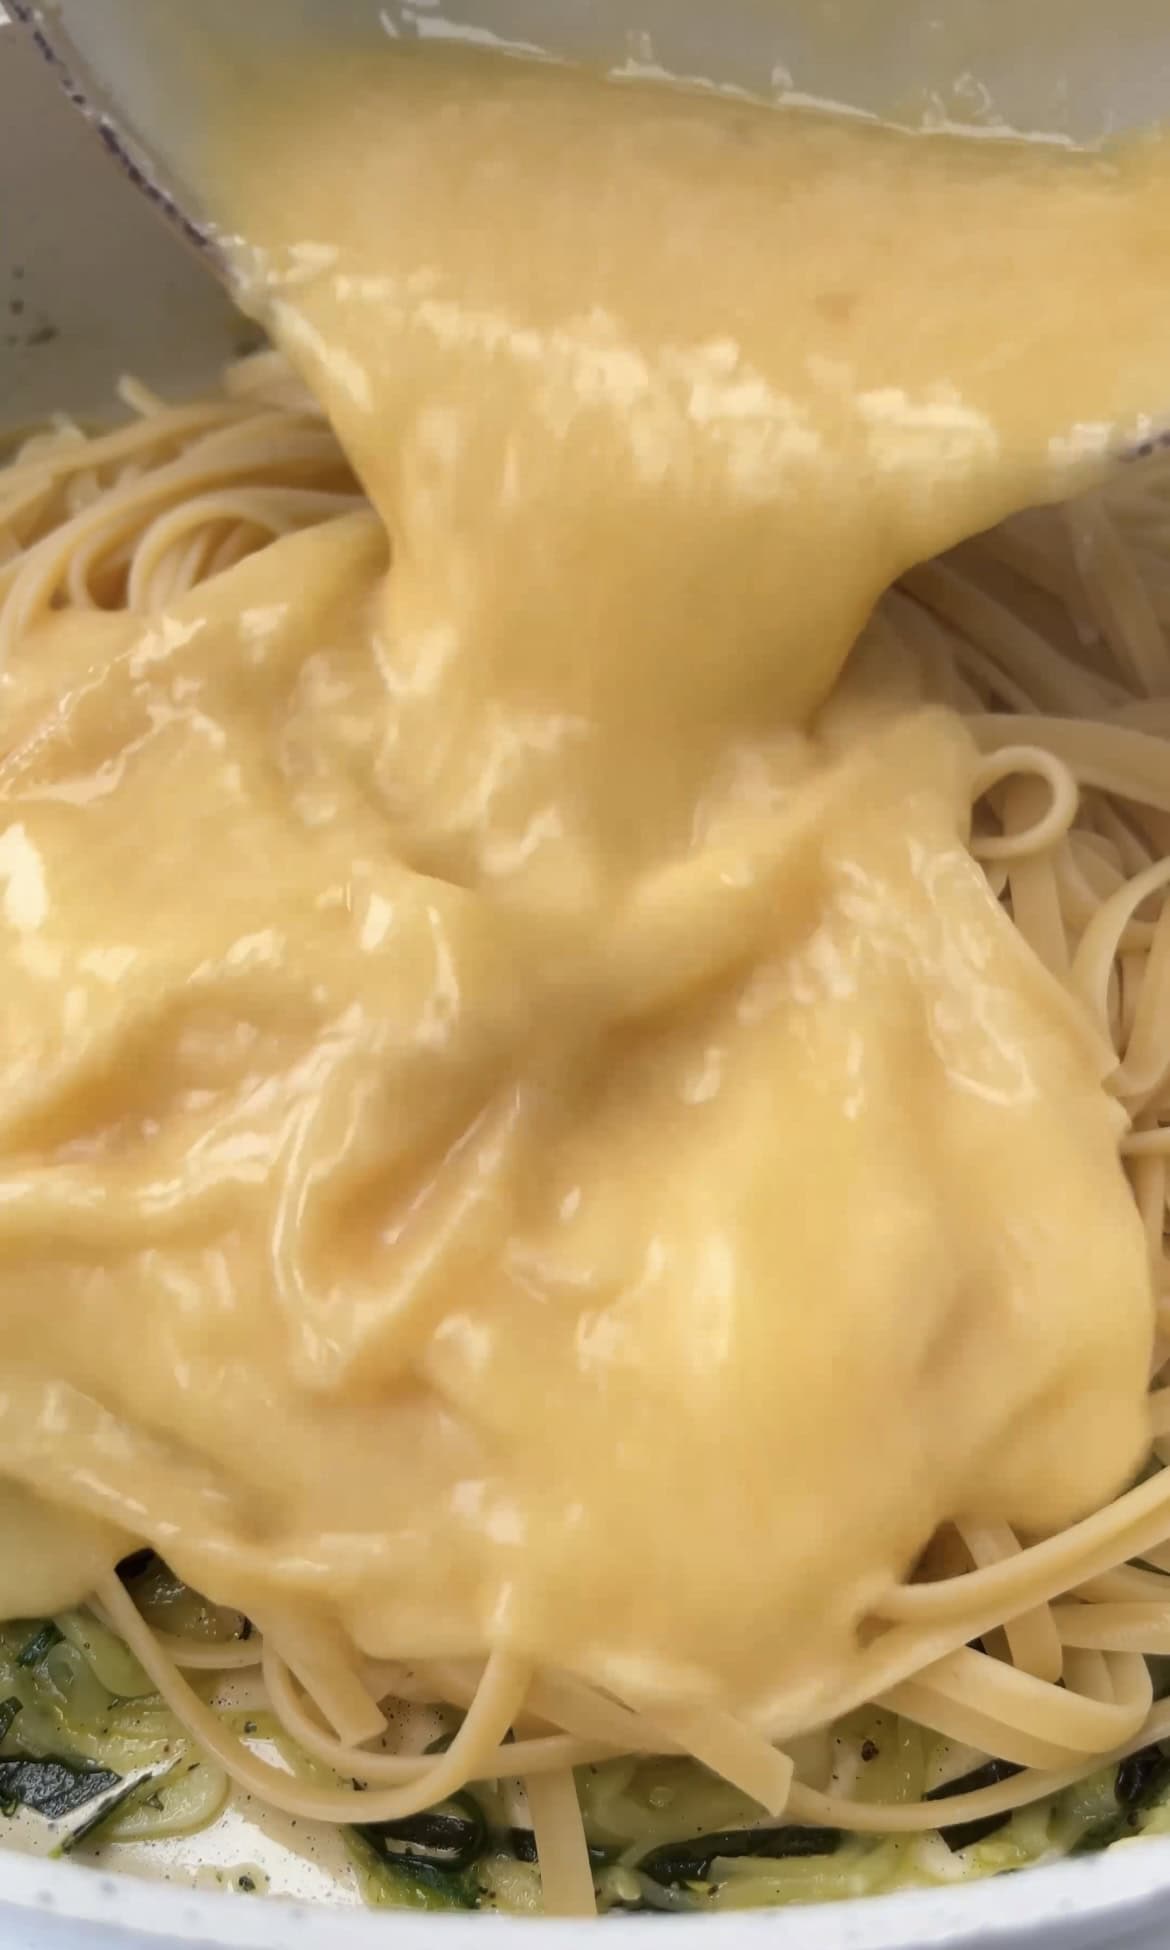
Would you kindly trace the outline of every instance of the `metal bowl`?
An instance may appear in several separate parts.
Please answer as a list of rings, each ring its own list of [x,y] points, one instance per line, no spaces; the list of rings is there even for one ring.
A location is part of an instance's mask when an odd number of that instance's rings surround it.
[[[193,163],[204,118],[199,94],[203,47],[241,68],[261,66],[275,48],[319,47],[322,37],[359,46],[396,38],[463,40],[578,59],[625,74],[670,75],[772,99],[819,100],[914,125],[972,127],[1091,142],[1161,119],[1170,100],[1170,16],[1160,0],[915,0],[572,0],[311,0],[200,0],[197,9],[169,0],[9,0],[10,9],[31,25],[75,103],[86,108],[134,180],[197,238],[202,234]]]

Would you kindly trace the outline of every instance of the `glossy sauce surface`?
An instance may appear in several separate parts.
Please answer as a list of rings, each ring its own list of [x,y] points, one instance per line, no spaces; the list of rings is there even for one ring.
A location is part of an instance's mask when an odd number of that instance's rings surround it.
[[[469,1655],[506,1643],[640,1700],[714,1698],[786,1725],[823,1718],[847,1683],[864,1612],[954,1514],[1054,1527],[1111,1495],[1142,1454],[1152,1313],[1145,1253],[1093,1035],[1014,931],[965,847],[974,755],[959,721],[915,706],[867,657],[836,681],[877,594],[901,569],[1022,504],[1073,490],[1170,390],[1164,330],[1170,176],[1160,143],[1101,158],[935,139],[598,82],[550,68],[388,55],[384,65],[297,78],[226,113],[207,172],[246,298],[319,392],[377,511],[281,542],[152,619],[62,619],[30,637],[4,678],[9,747],[0,772],[3,1129],[0,1156],[0,1470],[85,1516],[84,1549],[43,1521],[45,1604],[83,1593],[102,1554],[148,1538],[191,1583],[254,1614],[307,1606],[376,1656]]]

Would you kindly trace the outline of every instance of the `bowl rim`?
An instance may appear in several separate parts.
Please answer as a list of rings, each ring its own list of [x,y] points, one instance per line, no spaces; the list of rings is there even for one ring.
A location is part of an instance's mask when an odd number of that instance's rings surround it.
[[[0,0],[0,24],[6,13],[17,27],[25,30],[73,107],[90,123],[107,152],[133,186],[196,251],[210,253],[212,240],[207,230],[190,216],[170,187],[163,183],[132,135],[106,107],[100,85],[88,73],[62,23],[55,23],[39,0]]]
[[[1090,1950],[1162,1942],[1170,1888],[1170,1839],[1138,1838],[1092,1860],[1037,1866],[986,1880],[842,1901],[671,1919],[672,1941],[684,1949],[762,1935],[779,1950],[1024,1950]],[[48,1934],[62,1925],[90,1927],[101,1939],[170,1946],[200,1944],[226,1950],[367,1950],[394,1928],[400,1950],[436,1950],[431,1932],[442,1929],[447,1950],[484,1950],[483,1930],[523,1929],[534,1950],[581,1939],[585,1931],[631,1927],[618,1921],[425,1915],[396,1910],[392,1925],[384,1911],[267,1898],[244,1900],[228,1891],[188,1889],[91,1865],[7,1852],[0,1863],[0,1937],[9,1940],[4,1918],[43,1916],[46,1942],[65,1941],[80,1950],[86,1939]]]

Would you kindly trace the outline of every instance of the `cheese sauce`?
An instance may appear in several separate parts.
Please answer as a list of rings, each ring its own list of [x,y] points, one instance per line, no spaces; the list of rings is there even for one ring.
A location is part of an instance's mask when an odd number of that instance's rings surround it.
[[[849,1690],[863,1620],[950,1516],[1056,1528],[1116,1492],[1146,1448],[1152,1296],[1141,1224],[1117,1158],[1122,1117],[1101,1086],[1112,1058],[1000,909],[966,846],[975,755],[958,719],[916,706],[872,660],[840,673],[878,593],[904,568],[1027,503],[1073,492],[1170,397],[1170,162],[1160,141],[1100,156],[935,137],[600,81],[556,68],[396,52],[229,99],[205,172],[243,296],[321,395],[374,509],[280,543],[172,604],[160,620],[51,618],[22,642],[3,679],[8,746],[0,771],[0,1314],[0,1554],[23,1612],[81,1598],[130,1540],[153,1542],[183,1579],[258,1618],[300,1610],[376,1657],[474,1657],[502,1645],[643,1702],[718,1701],[780,1728],[822,1721]]]

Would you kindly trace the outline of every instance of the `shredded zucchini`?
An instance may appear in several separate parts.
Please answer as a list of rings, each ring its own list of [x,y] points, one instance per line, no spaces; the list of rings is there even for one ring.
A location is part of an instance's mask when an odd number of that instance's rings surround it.
[[[926,1834],[884,1838],[797,1826],[768,1818],[752,1801],[692,1760],[626,1758],[579,1769],[577,1781],[599,1910],[687,1913],[822,1902],[1002,1875],[1048,1858],[1107,1849],[1146,1833],[1170,1834],[1170,1744],[1152,1746],[1045,1802],[972,1824],[947,1824],[945,1807],[952,1796],[1006,1777],[1016,1769],[953,1745],[888,1712],[868,1707],[797,1747],[800,1778],[849,1797],[886,1804],[937,1799],[940,1827]],[[192,1744],[121,1641],[85,1609],[0,1626],[0,1809],[45,1820],[57,1851],[79,1850],[92,1857],[120,1844],[196,1834],[214,1823],[229,1799],[228,1777]],[[411,1820],[351,1829],[345,1838],[359,1889],[372,1906],[454,1911],[484,1909],[533,1914],[541,1908],[539,1865],[520,1782],[481,1783]],[[246,1619],[207,1605],[148,1552],[125,1569],[137,1598],[156,1626],[211,1645],[236,1643],[250,1635]],[[214,1673],[203,1688],[241,1737],[274,1747],[305,1778],[333,1782],[332,1771],[296,1748],[271,1714],[216,1699]],[[449,1743],[456,1727],[445,1709],[432,1748]],[[258,1871],[237,1886],[261,1887]]]

